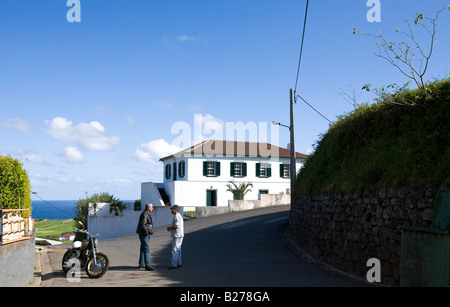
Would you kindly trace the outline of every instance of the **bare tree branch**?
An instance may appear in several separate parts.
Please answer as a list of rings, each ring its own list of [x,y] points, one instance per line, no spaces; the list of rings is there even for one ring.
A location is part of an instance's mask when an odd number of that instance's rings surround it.
[[[415,83],[421,92],[425,92],[426,83],[425,85],[424,77],[428,69],[430,60],[433,54],[437,40],[436,35],[439,26],[437,22],[442,12],[448,8],[450,11],[450,6],[446,6],[433,17],[424,17],[422,13],[417,13],[414,22],[414,26],[407,18],[405,22],[408,28],[408,33],[399,29],[395,31],[407,37],[411,45],[404,41],[397,43],[387,41],[383,34],[376,35],[361,33],[355,27],[353,34],[359,34],[377,39],[378,52],[374,53],[376,56],[385,60],[396,68],[406,77]],[[423,44],[418,41],[415,29],[415,26],[422,28],[429,37],[429,50],[422,48]],[[413,51],[411,46],[418,50],[418,55]],[[410,101],[405,103],[410,106]],[[418,58],[415,56],[421,56]],[[347,98],[352,98],[348,96]]]

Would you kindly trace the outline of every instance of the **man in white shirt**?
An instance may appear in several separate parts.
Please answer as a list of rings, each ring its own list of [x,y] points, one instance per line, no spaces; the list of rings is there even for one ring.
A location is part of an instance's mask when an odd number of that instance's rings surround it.
[[[172,243],[172,247],[171,251],[172,255],[171,261],[171,265],[168,269],[176,269],[182,266],[181,248],[184,236],[184,223],[183,218],[180,213],[179,214],[180,209],[178,205],[173,205],[175,206],[170,207],[173,215],[174,213],[174,218],[171,226],[166,229],[171,232]]]

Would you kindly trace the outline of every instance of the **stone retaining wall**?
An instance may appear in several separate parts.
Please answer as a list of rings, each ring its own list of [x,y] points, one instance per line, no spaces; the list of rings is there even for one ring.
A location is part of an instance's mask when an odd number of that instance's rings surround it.
[[[406,188],[384,188],[362,192],[344,193],[337,193],[315,196],[302,196],[295,198],[291,206],[290,222],[288,232],[292,243],[299,246],[317,259],[330,264],[342,270],[365,279],[368,270],[367,261],[371,258],[379,258],[381,266],[382,283],[390,285],[398,285],[400,278],[400,247],[401,232],[396,228],[400,226],[431,227],[434,211],[433,202],[439,187],[431,185],[418,187]]]

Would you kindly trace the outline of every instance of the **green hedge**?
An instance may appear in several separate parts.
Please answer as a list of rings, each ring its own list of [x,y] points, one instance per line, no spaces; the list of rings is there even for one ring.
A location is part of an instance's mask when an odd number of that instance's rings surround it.
[[[450,177],[450,79],[428,83],[425,94],[416,90],[407,90],[388,95],[374,104],[361,106],[349,114],[339,117],[338,121],[331,125],[329,131],[317,142],[315,152],[307,161],[303,170],[298,174],[295,194],[316,194],[330,192],[341,192],[359,190],[369,187],[394,186],[409,186],[429,183],[440,184]],[[414,102],[414,106],[399,105],[391,103],[405,101]]]
[[[27,174],[22,165],[19,161],[8,156],[0,156],[0,208],[5,209],[18,209],[19,207],[22,209],[31,209],[31,191],[30,182]],[[20,199],[20,205],[18,204]]]

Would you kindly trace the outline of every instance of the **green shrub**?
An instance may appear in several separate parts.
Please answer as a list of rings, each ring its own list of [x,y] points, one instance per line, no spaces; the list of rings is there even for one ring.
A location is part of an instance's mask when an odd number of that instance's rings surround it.
[[[77,222],[80,221],[84,224],[87,229],[87,220],[89,203],[111,203],[111,202],[114,198],[114,196],[107,193],[101,193],[99,194],[97,193],[88,198],[82,199],[80,199],[77,203],[77,216],[75,219]]]
[[[298,175],[295,193],[312,194],[357,190],[361,190],[367,187],[396,186],[413,185],[430,183],[439,184],[450,177],[450,79],[428,83],[425,94],[416,90],[406,90],[385,96],[383,100],[379,100],[374,104],[361,106],[350,113],[339,117],[337,122],[331,125],[328,132],[317,142],[315,151],[306,162],[305,166]],[[396,105],[395,101],[414,101],[414,106]]]
[[[19,161],[8,156],[0,156],[0,208],[5,209],[27,209],[31,209],[31,191],[30,182],[27,174],[22,165]]]

